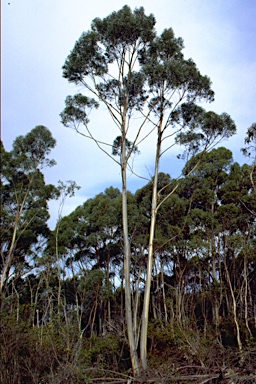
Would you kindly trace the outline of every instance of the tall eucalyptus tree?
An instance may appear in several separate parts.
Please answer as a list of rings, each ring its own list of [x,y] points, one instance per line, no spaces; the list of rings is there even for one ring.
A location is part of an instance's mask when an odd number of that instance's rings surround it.
[[[64,125],[73,126],[79,131],[79,123],[83,123],[87,130],[85,135],[95,141],[98,146],[118,163],[121,169],[122,183],[123,230],[124,252],[125,298],[126,318],[131,357],[134,372],[139,373],[139,362],[135,342],[135,336],[133,331],[130,283],[130,245],[128,233],[127,204],[127,182],[126,175],[129,159],[136,149],[136,144],[129,141],[127,136],[130,131],[130,125],[133,111],[143,106],[145,99],[143,88],[144,79],[142,74],[137,71],[137,63],[142,51],[155,36],[154,26],[155,22],[153,15],[146,16],[143,8],[139,8],[132,12],[128,6],[124,6],[120,11],[114,12],[102,20],[98,18],[93,20],[90,31],[83,33],[68,57],[63,67],[63,76],[73,83],[84,86],[96,99],[90,99],[80,94],[73,97],[69,96],[66,100],[66,107],[61,115]],[[105,105],[117,129],[118,134],[113,146],[113,154],[110,154],[101,139],[97,140],[88,127],[88,108],[98,107],[99,103]],[[116,153],[120,156],[118,161],[113,157]],[[143,122],[138,130],[137,137],[143,126]]]
[[[84,32],[67,58],[63,68],[63,75],[70,82],[83,87],[93,98],[80,94],[67,97],[65,110],[60,115],[65,126],[73,127],[78,132],[94,141],[96,145],[115,161],[121,167],[124,256],[125,295],[126,318],[131,357],[134,372],[138,373],[140,369],[133,323],[130,284],[131,248],[128,233],[127,194],[127,170],[130,169],[129,161],[132,155],[138,151],[137,146],[153,132],[156,132],[155,166],[152,187],[151,223],[149,236],[147,272],[140,342],[140,351],[143,370],[147,368],[146,347],[151,279],[153,264],[153,245],[157,210],[166,198],[156,201],[161,193],[157,188],[160,159],[175,143],[185,145],[186,149],[193,154],[197,151],[205,152],[217,141],[224,137],[228,137],[235,132],[235,125],[227,114],[218,115],[212,112],[208,112],[195,104],[200,101],[212,101],[214,95],[209,77],[201,75],[192,59],[186,60],[182,54],[183,40],[175,37],[172,29],[166,29],[158,38],[154,29],[155,19],[153,15],[146,16],[143,8],[135,9],[133,13],[128,6],[124,6],[119,12],[114,12],[102,20],[98,18],[93,20],[90,31]],[[117,130],[117,136],[113,143],[106,143],[101,137],[97,138],[89,127],[89,114],[92,108],[98,108],[101,103],[105,106]],[[85,129],[81,130],[81,124]]]
[[[158,178],[160,161],[164,153],[176,144],[185,146],[187,155],[193,155],[200,150],[201,156],[195,167],[200,163],[202,155],[223,138],[228,137],[235,133],[235,125],[230,116],[225,113],[218,115],[213,112],[207,112],[195,103],[202,101],[212,102],[214,98],[214,94],[211,88],[210,78],[201,75],[192,59],[186,60],[182,54],[183,42],[181,38],[175,38],[172,28],[170,28],[163,31],[160,37],[155,38],[144,51],[141,58],[142,70],[146,77],[150,93],[148,105],[153,114],[151,121],[157,132],[157,136],[155,156],[155,165],[152,189],[151,220],[149,239],[147,273],[142,320],[140,350],[143,369],[147,369],[147,335],[151,279],[153,265],[154,241],[157,211],[168,196],[174,192],[178,185],[176,185],[169,195],[161,198],[162,190],[158,190]]]

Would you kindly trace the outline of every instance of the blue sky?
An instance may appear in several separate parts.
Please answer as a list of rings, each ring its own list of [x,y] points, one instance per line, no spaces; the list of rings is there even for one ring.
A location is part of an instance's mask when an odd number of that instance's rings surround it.
[[[126,1],[116,0],[109,1],[65,0],[1,0],[2,22],[1,89],[2,93],[1,108],[1,125],[2,139],[6,149],[10,151],[13,140],[19,135],[24,135],[37,125],[44,125],[50,129],[57,142],[57,146],[52,152],[52,156],[57,162],[57,166],[46,171],[46,180],[56,184],[58,180],[75,180],[81,188],[74,198],[66,202],[64,213],[68,213],[88,198],[96,195],[111,185],[120,187],[120,173],[118,167],[97,150],[91,143],[61,125],[59,114],[63,109],[66,96],[79,90],[62,78],[62,66],[67,56],[82,33],[90,28],[91,21],[96,17],[102,18],[128,4],[132,9],[143,5],[147,14],[154,13],[157,22],[156,29],[159,34],[165,28],[172,27],[177,37],[182,37],[185,45],[184,54],[186,58],[192,57],[202,74],[210,76],[212,83],[212,87],[215,92],[215,102],[205,107],[218,113],[228,112],[237,124],[237,135],[222,144],[232,150],[236,161],[247,162],[240,152],[247,129],[256,119],[256,0],[157,0]],[[135,161],[135,170],[147,177],[151,174],[154,148],[154,143],[150,142],[145,146]],[[182,165],[176,161],[176,152],[170,152],[162,163],[162,170],[176,176]],[[107,134],[107,139],[113,140],[112,127],[106,125],[101,113],[91,119],[91,127],[97,127],[99,134]],[[54,227],[59,203],[53,202],[50,207],[52,217],[50,223]],[[134,190],[144,183],[130,176],[130,189]]]

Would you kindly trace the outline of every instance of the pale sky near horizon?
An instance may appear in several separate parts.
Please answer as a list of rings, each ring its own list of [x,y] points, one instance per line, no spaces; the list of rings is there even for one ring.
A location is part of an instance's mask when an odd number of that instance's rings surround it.
[[[58,165],[45,172],[47,182],[57,184],[58,180],[74,180],[81,188],[74,197],[66,202],[64,214],[69,213],[88,198],[93,197],[112,185],[120,188],[120,173],[118,167],[108,159],[90,142],[62,126],[59,115],[63,109],[66,96],[82,90],[70,84],[62,76],[62,67],[67,56],[82,33],[90,28],[91,21],[96,17],[104,18],[112,12],[120,9],[126,4],[132,8],[144,6],[146,14],[153,13],[157,21],[156,28],[158,35],[166,28],[172,27],[176,36],[183,38],[185,47],[184,52],[185,58],[192,58],[203,75],[209,76],[212,81],[212,88],[215,92],[215,102],[205,107],[218,113],[227,112],[237,124],[237,135],[221,144],[233,152],[234,160],[243,163],[249,161],[240,154],[247,128],[256,121],[256,0],[143,0],[139,2],[132,0],[93,1],[77,0],[1,0],[1,94],[1,135],[6,150],[10,150],[14,139],[19,135],[24,135],[38,125],[44,125],[51,130],[53,136],[57,141],[57,147],[51,152]],[[149,143],[135,160],[136,171],[149,177],[153,166],[152,148]],[[166,155],[160,169],[176,177],[184,164],[179,165],[174,152]],[[97,126],[100,132],[107,129],[100,113],[91,122],[91,127]],[[49,224],[54,227],[59,203],[53,202],[50,206],[51,219]],[[134,191],[146,183],[130,177],[130,190]]]

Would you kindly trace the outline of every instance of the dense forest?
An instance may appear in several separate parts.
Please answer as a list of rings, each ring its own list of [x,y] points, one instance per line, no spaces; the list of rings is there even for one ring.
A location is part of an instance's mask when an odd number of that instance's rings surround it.
[[[16,138],[12,151],[6,152],[2,146],[1,267],[1,383],[14,383],[83,383],[107,370],[109,377],[115,377],[115,372],[129,372],[131,367],[126,331],[125,311],[122,218],[122,195],[119,189],[111,187],[86,202],[66,217],[59,217],[55,230],[50,231],[47,226],[48,215],[47,200],[59,197],[60,210],[66,196],[75,192],[76,184],[46,185],[41,167],[54,164],[45,156],[55,143],[46,127],[37,127],[26,136]],[[159,197],[164,201],[159,210],[154,245],[154,266],[152,275],[148,337],[148,350],[151,369],[159,369],[167,376],[179,373],[179,369],[189,367],[189,372],[205,373],[212,369],[214,373],[225,366],[245,367],[247,376],[256,369],[256,267],[255,216],[256,198],[252,183],[255,179],[253,166],[234,163],[231,151],[222,146],[207,153],[195,171],[186,176],[197,161],[197,155],[187,162],[177,188],[177,180],[164,173],[159,173],[158,184]],[[128,192],[129,237],[131,244],[131,285],[133,314],[138,338],[139,334],[146,274],[147,254],[151,210],[152,181],[134,193]],[[175,190],[167,199],[163,199]]]
[[[236,127],[229,115],[204,110],[197,102],[214,100],[209,77],[202,76],[191,59],[185,60],[182,53],[183,41],[174,37],[173,29],[167,29],[158,37],[154,30],[155,20],[153,15],[146,16],[142,7],[133,12],[127,6],[102,20],[94,19],[91,31],[82,34],[63,66],[63,76],[92,94],[95,99],[79,94],[67,97],[65,108],[61,114],[62,122],[93,142],[120,166],[120,190],[111,186],[77,208],[66,217],[61,214],[67,198],[74,195],[78,187],[74,181],[46,184],[44,177],[45,168],[56,165],[49,155],[57,143],[45,126],[37,126],[26,135],[15,138],[12,150],[6,151],[1,142],[1,196],[0,379],[2,384],[57,383],[256,383],[256,173],[255,168],[256,124],[247,129],[243,151],[250,161],[242,165],[234,162],[232,152],[220,144],[221,140],[235,134]],[[133,170],[130,164],[133,155],[139,152],[141,142],[153,132],[156,145],[154,173],[141,189],[132,192],[128,189],[127,174]],[[96,139],[90,128],[89,112],[100,104],[104,104],[118,133],[110,145]],[[159,171],[160,160],[175,145],[181,145],[186,161],[180,178]],[[55,230],[50,230],[47,224],[50,216],[48,202],[54,198],[60,202]]]

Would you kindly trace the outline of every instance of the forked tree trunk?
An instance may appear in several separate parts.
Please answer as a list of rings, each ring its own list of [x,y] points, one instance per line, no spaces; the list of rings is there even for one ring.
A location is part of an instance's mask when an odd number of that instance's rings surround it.
[[[130,273],[131,256],[129,236],[128,233],[128,220],[127,197],[126,170],[125,159],[125,150],[126,152],[125,144],[125,140],[123,140],[122,157],[122,195],[123,229],[124,253],[124,269],[125,291],[125,312],[127,329],[130,351],[130,355],[134,374],[137,375],[139,374],[139,361],[136,347],[134,331],[133,330],[132,304],[131,299]]]
[[[153,243],[155,234],[155,230],[157,209],[157,193],[158,175],[160,158],[161,144],[162,135],[161,134],[161,123],[158,132],[158,138],[156,154],[155,167],[153,182],[152,196],[151,211],[151,215],[150,232],[149,239],[148,254],[147,271],[144,298],[142,318],[141,329],[140,351],[141,357],[141,361],[143,370],[147,370],[147,344],[148,322],[149,314],[150,294],[151,282],[152,278],[153,262]]]

